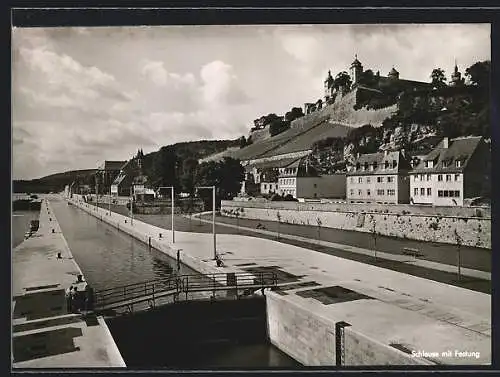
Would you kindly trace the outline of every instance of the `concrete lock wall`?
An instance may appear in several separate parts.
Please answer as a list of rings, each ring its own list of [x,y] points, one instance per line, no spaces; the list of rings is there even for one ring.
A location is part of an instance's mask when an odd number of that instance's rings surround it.
[[[322,317],[318,314],[306,309],[275,293],[269,292],[266,296],[267,317],[268,325],[268,335],[271,343],[304,365],[309,366],[329,366],[336,365],[336,358],[337,346],[340,353],[343,348],[342,365],[424,365],[435,364],[429,361],[415,358],[397,349],[379,342],[357,332],[354,327],[343,327],[344,334],[341,341],[343,345],[336,345],[335,328],[336,322]],[[339,322],[343,319],[339,318]]]
[[[483,208],[427,207],[416,207],[405,205],[350,204],[344,203],[333,204],[284,202],[241,202],[223,201],[221,207],[221,214],[227,216],[233,216],[238,208],[239,217],[243,218],[273,221],[278,221],[278,212],[283,223],[317,226],[317,220],[320,219],[323,227],[364,232],[376,232],[381,235],[398,237],[424,241],[456,244],[455,229],[463,245],[491,249],[491,220],[489,211]]]
[[[343,327],[344,334],[343,339],[344,346],[343,365],[348,366],[356,366],[367,365],[371,366],[386,365],[432,365],[436,364],[421,358],[416,358],[397,349],[374,340],[358,332],[352,327]]]
[[[335,339],[334,332],[335,324],[314,314],[312,312],[291,303],[274,293],[267,293],[266,298],[268,329],[268,333],[271,343],[290,356],[304,365],[309,366],[314,366],[323,365],[328,366],[335,365]]]

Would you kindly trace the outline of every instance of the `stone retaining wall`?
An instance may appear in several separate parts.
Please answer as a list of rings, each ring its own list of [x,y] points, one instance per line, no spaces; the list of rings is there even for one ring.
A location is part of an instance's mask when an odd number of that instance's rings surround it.
[[[336,364],[335,322],[320,315],[310,310],[306,309],[275,293],[271,292],[266,295],[267,316],[269,337],[273,345],[303,364],[309,366],[331,366]],[[351,327],[345,327],[344,332],[344,365],[428,365],[432,363],[425,360],[413,358],[403,352],[362,335]],[[345,320],[339,317],[339,321]]]
[[[457,234],[463,245],[467,246],[491,249],[491,218],[486,216],[488,211],[484,209],[447,207],[415,207],[408,205],[401,205],[387,206],[371,204],[333,204],[285,202],[275,202],[259,203],[223,201],[221,205],[221,215],[234,217],[237,212],[239,218],[278,221],[278,215],[281,222],[293,224],[318,226],[318,219],[323,227],[364,232],[375,232],[381,235],[424,241],[457,244]],[[480,214],[485,217],[470,216]]]

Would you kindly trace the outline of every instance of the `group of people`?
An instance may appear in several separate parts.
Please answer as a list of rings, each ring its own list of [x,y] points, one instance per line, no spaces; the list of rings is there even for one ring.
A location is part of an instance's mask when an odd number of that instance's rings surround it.
[[[70,286],[66,292],[67,309],[68,313],[78,313],[82,311],[89,311],[93,310],[94,304],[94,298],[93,289],[87,284],[84,290],[78,290],[78,286]]]

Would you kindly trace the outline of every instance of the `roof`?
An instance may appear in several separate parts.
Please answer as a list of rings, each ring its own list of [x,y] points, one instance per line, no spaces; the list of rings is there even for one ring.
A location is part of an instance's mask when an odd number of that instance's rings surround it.
[[[356,58],[355,59],[352,63],[351,66],[361,66],[361,62]]]
[[[360,155],[354,162],[354,169],[348,172],[347,175],[368,175],[391,174],[397,174],[403,171],[406,171],[410,169],[409,161],[404,157],[400,151],[392,151],[385,154],[385,152],[366,154]],[[372,170],[371,166],[376,162],[376,166]],[[359,163],[360,170],[355,170]],[[362,170],[366,165],[369,170]],[[396,162],[394,167],[394,161]],[[387,163],[387,169],[386,166],[386,161]]]
[[[425,157],[411,173],[460,173],[465,169],[469,160],[476,150],[482,140],[482,136],[469,136],[467,137],[461,137],[449,140],[448,144],[448,148],[444,148],[444,139],[428,154]],[[432,168],[426,168],[425,165],[426,161],[433,161],[434,163]],[[457,167],[455,163],[457,160],[461,161],[461,166]],[[450,166],[444,166],[443,161],[448,162]]]
[[[113,185],[120,185],[125,178],[127,176],[124,174],[119,174],[115,179],[112,184]]]
[[[305,177],[318,176],[316,169],[312,166],[307,164],[307,157],[302,157],[297,159],[289,164],[283,167],[284,169],[293,168],[297,168],[296,173],[289,173],[283,172],[278,175],[281,177]]]
[[[300,159],[299,157],[292,157],[290,158],[286,158],[278,160],[275,160],[257,163],[251,164],[246,167],[250,168],[256,168],[260,169],[273,168],[280,168],[285,167],[290,164]]]
[[[112,170],[119,171],[127,161],[110,161],[106,160],[100,165],[99,170]]]
[[[389,73],[389,75],[395,75],[399,73],[393,66]]]

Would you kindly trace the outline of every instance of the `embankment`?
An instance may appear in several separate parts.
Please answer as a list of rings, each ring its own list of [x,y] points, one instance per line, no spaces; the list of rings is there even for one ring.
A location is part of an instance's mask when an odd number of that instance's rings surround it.
[[[318,203],[276,202],[258,202],[222,201],[221,208],[221,214],[227,216],[236,216],[236,212],[240,218],[276,221],[287,223],[318,226],[319,222],[322,227],[363,232],[374,232],[383,235],[422,241],[456,244],[458,236],[462,245],[467,246],[491,249],[491,215],[488,209],[449,207],[420,207],[408,205],[389,205],[338,203],[334,204]]]

